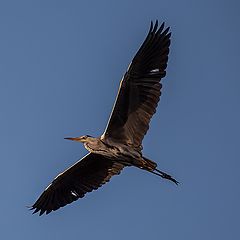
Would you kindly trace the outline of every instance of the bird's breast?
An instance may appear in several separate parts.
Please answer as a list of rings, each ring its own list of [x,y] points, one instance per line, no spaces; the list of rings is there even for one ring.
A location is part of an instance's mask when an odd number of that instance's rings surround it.
[[[140,152],[129,146],[126,146],[122,144],[114,144],[110,145],[103,143],[104,144],[99,144],[96,146],[93,144],[88,143],[84,143],[85,148],[90,152],[103,155],[109,158],[114,159],[122,160],[133,159],[140,159],[142,156],[141,152]]]

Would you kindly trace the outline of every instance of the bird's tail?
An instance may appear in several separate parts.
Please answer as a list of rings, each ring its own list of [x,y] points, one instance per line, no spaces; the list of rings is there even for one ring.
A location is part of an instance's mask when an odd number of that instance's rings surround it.
[[[143,167],[144,169],[152,171],[156,169],[157,165],[157,163],[155,163],[155,162],[151,160],[146,158],[147,157],[143,157],[143,161],[144,159],[143,163]]]

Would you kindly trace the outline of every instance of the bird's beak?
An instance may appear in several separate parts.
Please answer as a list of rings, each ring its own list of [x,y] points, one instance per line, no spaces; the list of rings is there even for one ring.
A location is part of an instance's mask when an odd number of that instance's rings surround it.
[[[82,142],[82,138],[80,137],[67,137],[63,139],[75,141]]]

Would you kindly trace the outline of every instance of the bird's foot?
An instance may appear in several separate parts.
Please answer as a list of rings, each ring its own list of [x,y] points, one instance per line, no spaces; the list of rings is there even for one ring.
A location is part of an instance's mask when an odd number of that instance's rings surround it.
[[[154,173],[160,176],[165,179],[167,179],[173,182],[177,185],[179,184],[179,182],[173,178],[173,177],[168,174],[157,169],[154,170],[156,171],[160,174]]]

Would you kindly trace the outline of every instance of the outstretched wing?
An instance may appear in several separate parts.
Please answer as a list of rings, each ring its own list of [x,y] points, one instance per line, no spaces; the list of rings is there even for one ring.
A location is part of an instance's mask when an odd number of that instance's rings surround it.
[[[103,156],[97,154],[89,153],[79,161],[75,164],[63,172],[58,175],[53,181],[44,191],[33,205],[31,209],[35,213],[40,211],[40,216],[45,212],[47,214],[60,208],[78,199],[83,197],[87,193],[97,189],[110,180],[112,176],[120,173],[124,166],[120,163],[111,161]]]
[[[127,144],[137,148],[141,148],[142,140],[148,129],[150,120],[152,116],[156,111],[156,108],[160,98],[162,85],[161,85],[160,81],[166,74],[165,70],[167,65],[171,33],[168,33],[169,28],[164,29],[164,22],[159,29],[157,20],[153,28],[152,21],[148,35],[137,53],[133,59],[126,73],[121,81],[117,98],[106,129],[101,138],[108,143],[108,140],[115,141]]]

